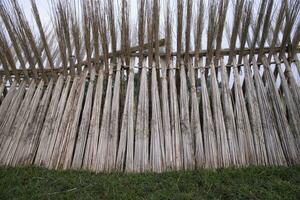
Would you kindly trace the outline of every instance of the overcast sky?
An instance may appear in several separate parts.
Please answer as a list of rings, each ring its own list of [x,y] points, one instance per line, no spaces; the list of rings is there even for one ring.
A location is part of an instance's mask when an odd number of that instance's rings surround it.
[[[50,22],[51,11],[51,7],[50,4],[51,0],[36,0],[36,3],[40,13],[40,16],[43,22],[45,23]],[[33,18],[31,9],[31,5],[30,0],[19,0],[17,1],[21,4],[25,11],[27,16],[33,21]],[[137,13],[137,8],[136,8],[138,0],[131,0],[129,1],[132,6],[131,7],[131,15],[136,15],[133,13]],[[69,2],[75,1],[80,2],[80,0],[72,0]],[[121,0],[116,0],[116,2],[119,1]],[[165,0],[161,1],[163,2]]]
[[[49,7],[48,0],[36,0],[36,3],[39,10],[40,16],[43,22],[49,22],[50,18],[50,11]],[[31,9],[31,5],[30,0],[19,0],[18,2],[20,3],[26,14],[28,18],[32,20],[30,21],[33,21],[33,18]]]

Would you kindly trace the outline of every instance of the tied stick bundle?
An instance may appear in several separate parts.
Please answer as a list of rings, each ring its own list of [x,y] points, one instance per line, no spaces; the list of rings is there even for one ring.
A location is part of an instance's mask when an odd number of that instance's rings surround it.
[[[91,73],[91,77],[89,85],[89,91],[95,88],[95,92],[94,96],[90,94],[91,98],[94,98],[92,108],[90,121],[87,135],[86,142],[84,150],[83,160],[82,167],[85,169],[91,169],[95,170],[96,162],[96,156],[98,144],[100,122],[102,106],[103,84],[104,75],[103,72],[103,65],[100,66],[100,63],[94,63],[92,67]],[[92,11],[92,34],[94,39],[93,44],[95,53],[95,57],[97,60],[100,58],[99,31],[101,25],[99,20],[100,16],[100,6],[98,1],[94,2],[95,7]],[[76,12],[72,24],[73,30],[74,40],[76,48],[77,62],[80,62],[81,58],[80,53],[80,46],[79,37],[75,35],[78,31],[78,23],[75,21],[76,17]],[[95,77],[97,72],[98,78]],[[90,61],[88,64],[91,65]],[[74,166],[74,160],[73,163]]]
[[[240,159],[241,165],[257,164],[256,156],[255,145],[254,146],[253,136],[250,124],[247,110],[241,84],[236,62],[236,56],[232,54],[232,51],[236,45],[237,37],[240,25],[240,20],[242,16],[243,8],[244,1],[238,1],[235,7],[235,23],[232,31],[231,38],[229,43],[231,51],[231,55],[229,57],[229,64],[232,64],[233,68],[234,80],[234,90],[235,102],[234,109],[236,124],[236,130],[238,143],[238,147],[241,154]],[[227,28],[227,35],[229,35],[229,31]]]
[[[17,120],[20,116],[26,119],[29,114],[29,112],[25,112],[28,108],[29,110],[30,102],[32,99],[33,101],[33,96],[35,95],[35,91],[36,85],[35,81],[32,81],[29,88],[28,92],[23,100],[21,104],[22,108],[18,110],[16,117],[10,129],[10,133],[8,138],[3,146],[3,148],[1,153],[3,156],[5,152],[6,156],[1,158],[1,159],[5,159],[5,165],[10,165],[14,166],[13,158],[14,156],[20,140],[23,129],[26,124],[26,120],[21,121]],[[36,98],[39,97],[40,94],[36,94]]]
[[[86,77],[88,73],[87,70],[84,70],[78,87],[78,93],[76,94],[77,106],[75,113],[75,117],[73,122],[72,122],[70,135],[68,137],[66,142],[65,157],[63,163],[63,168],[65,169],[71,167],[77,169],[81,168],[82,164],[85,146],[90,119],[90,113],[92,101],[93,84],[95,75],[95,69],[91,62],[91,58],[92,48],[90,39],[91,31],[91,25],[93,28],[93,32],[97,31],[98,19],[98,5],[95,6],[94,2],[82,2],[84,8],[83,17],[85,22],[84,26],[85,36],[85,47],[87,59],[87,67],[89,71],[90,75],[90,82],[88,86],[88,90],[86,95],[84,108],[82,108],[83,103],[85,94]],[[66,34],[68,49],[71,48],[69,43],[70,38],[69,31],[66,31]],[[75,74],[74,73],[74,69],[73,62],[74,61],[70,60],[71,75]],[[92,20],[87,18],[87,12],[92,12]],[[79,128],[79,122],[81,113],[82,111],[82,120]],[[98,48],[97,41],[93,44]],[[69,55],[71,55],[71,49],[69,51]]]
[[[108,47],[109,45],[108,40],[108,36],[106,32],[107,22],[104,14],[103,14],[100,19],[100,26],[102,30],[100,35],[101,39],[103,56],[104,58],[105,71],[108,72],[106,87],[106,90],[104,87],[105,93],[105,97],[103,110],[102,115],[101,125],[100,129],[98,146],[96,156],[96,171],[103,171],[107,170],[106,165],[107,167],[108,144],[110,144],[109,140],[112,140],[114,132],[109,132],[110,128],[110,124],[112,97],[113,93],[112,89],[113,81],[113,65],[109,65],[108,51]],[[115,155],[112,155],[110,159],[115,159]],[[118,80],[115,80],[115,83],[118,83]]]
[[[196,164],[194,164],[198,167],[202,167],[205,161],[203,145],[203,140],[200,121],[199,110],[199,103],[197,97],[196,89],[195,72],[194,66],[192,64],[192,60],[189,56],[190,49],[190,45],[192,14],[192,9],[193,5],[191,1],[189,0],[187,3],[186,32],[185,36],[186,40],[185,55],[184,62],[187,64],[188,68],[188,72],[191,89],[190,92],[190,101],[191,107],[190,116],[191,137],[190,140],[195,141],[192,146],[193,150],[193,155],[194,153]],[[197,18],[200,18],[198,23],[202,23],[202,17],[203,13]],[[200,6],[200,10],[202,9],[203,11],[202,5],[203,7],[203,2],[200,2],[198,6]],[[201,36],[202,33],[201,26],[199,30]]]
[[[172,24],[171,17],[172,15],[170,10],[170,6],[168,3],[167,12],[166,33],[166,50],[167,54],[166,59],[167,68],[170,69],[168,75],[168,79],[170,94],[170,110],[171,130],[172,138],[171,142],[172,156],[174,160],[174,167],[172,167],[176,170],[179,170],[183,168],[183,164],[182,143],[182,137],[181,133],[179,107],[178,99],[177,95],[176,78],[176,71],[172,64],[172,59],[171,55],[172,47]]]
[[[202,101],[202,105],[203,125],[202,123],[203,131],[203,137],[205,153],[205,167],[210,168],[217,168],[218,166],[218,162],[217,141],[214,127],[210,100],[207,86],[206,77],[206,71],[203,65],[203,62],[201,57],[200,62],[200,69],[201,83]],[[212,3],[211,5],[209,15],[209,21],[211,24],[214,20],[216,16],[214,14],[216,10],[215,11],[215,7]],[[201,48],[201,42],[200,44],[195,47],[197,47],[196,51],[199,51]],[[206,62],[208,62],[208,56],[211,57],[211,53],[212,52],[208,51],[208,55],[206,59]],[[197,34],[197,41],[201,41],[201,39],[199,34]],[[201,23],[197,23],[198,29],[200,29]],[[208,41],[209,46],[212,42],[213,41]],[[208,40],[211,40],[211,37],[209,37]]]
[[[167,71],[169,69],[170,63],[170,47],[171,37],[170,33],[171,27],[170,16],[170,1],[167,1],[166,4],[167,8],[166,25],[166,30],[165,28],[166,33],[165,37],[167,38],[167,47],[166,51],[168,54],[166,59],[160,59],[160,66],[162,67],[161,72],[161,88],[162,110],[162,117],[164,133],[165,148],[166,164],[166,170],[170,170],[175,168],[174,163],[173,149],[172,142],[174,138],[172,136],[170,108],[169,101],[169,96],[168,81],[167,76],[170,75]],[[156,49],[158,49],[157,44],[156,45]]]
[[[116,166],[117,169],[122,170],[122,169],[125,164],[125,171],[128,172],[133,172],[134,147],[134,107],[133,109],[134,103],[133,105],[134,99],[134,78],[133,69],[131,66],[129,73],[129,75],[126,95],[123,114],[120,135],[120,139],[118,153],[117,157]]]
[[[45,162],[45,166],[49,167],[51,169],[57,169],[61,150],[63,141],[67,127],[68,121],[70,116],[70,112],[72,108],[73,104],[73,100],[75,99],[75,94],[78,83],[78,77],[75,77],[77,78],[73,80],[73,85],[71,82],[71,77],[69,76],[66,82],[60,98],[60,100],[55,118],[54,131],[50,132],[52,136],[49,141],[48,146],[47,153],[43,155],[45,155],[46,156],[42,162]],[[65,133],[63,134],[58,134],[60,133]],[[69,97],[68,95],[69,92]]]
[[[14,95],[11,103],[8,109],[11,113],[7,113],[7,118],[6,116],[1,125],[2,135],[1,133],[2,137],[0,152],[0,162],[1,164],[5,164],[5,161],[3,157],[7,156],[6,155],[7,147],[8,149],[11,139],[12,141],[12,136],[13,132],[10,132],[14,119],[17,116],[18,112],[18,107],[21,105],[22,101],[22,97],[24,96],[25,92],[25,86],[26,84],[24,80],[19,87],[17,91]]]
[[[82,116],[83,119],[80,125],[77,138],[76,144],[74,147],[74,154],[72,164],[72,168],[75,169],[80,169],[82,166],[83,158],[84,154],[85,146],[87,139],[88,130],[90,122],[92,105],[93,89],[94,82],[95,76],[95,70],[93,67],[91,70],[91,78],[88,84],[88,89],[85,102],[84,105]]]
[[[113,94],[112,101],[111,115],[110,134],[108,146],[110,147],[107,154],[108,163],[107,164],[107,168],[112,169],[114,169],[116,164],[117,151],[118,147],[118,143],[119,121],[120,97],[121,75],[121,62],[118,62],[116,56],[115,57],[116,47],[116,31],[114,13],[114,7],[110,1],[109,1],[107,7],[108,5],[108,18],[110,34],[111,42],[111,46],[113,54],[113,56],[111,59],[111,67],[116,69],[115,77]],[[102,25],[101,31],[102,35],[104,36],[106,31]]]
[[[268,99],[267,93],[264,86],[258,71],[258,68],[254,58],[252,61],[253,61],[254,77],[258,99],[259,104],[261,112],[260,111],[263,124],[265,136],[268,159],[269,164],[274,165],[285,165],[286,163],[286,159],[285,159],[276,128],[276,126],[272,109]]]
[[[180,110],[181,118],[180,116],[181,126],[183,154],[183,159],[184,169],[193,169],[195,166],[194,148],[192,131],[191,131],[189,111],[188,105],[189,105],[188,93],[185,64],[181,58],[182,44],[182,32],[183,26],[182,22],[183,14],[183,0],[177,0],[178,7],[177,34],[177,53],[176,66],[180,68]],[[191,10],[190,6],[191,2],[189,1],[187,9],[188,21],[190,24],[189,19]],[[188,23],[187,27],[191,26]]]
[[[77,78],[76,76],[77,81],[73,82],[71,92],[75,92],[73,94],[74,96],[69,97],[66,107],[70,107],[68,111],[68,120],[66,123],[66,127],[65,133],[61,141],[59,148],[57,157],[55,159],[56,163],[55,167],[60,169],[66,169],[71,167],[72,158],[73,154],[77,130],[78,129],[79,119],[82,108],[84,91],[86,82],[85,80],[87,75],[87,70],[85,70],[82,76]],[[77,106],[72,106],[75,105]]]
[[[36,114],[39,104],[41,100],[43,91],[44,83],[43,81],[40,81],[39,85],[38,85],[29,105],[30,107],[30,111],[27,115],[27,121],[25,120],[18,130],[20,135],[19,140],[17,136],[16,139],[11,155],[15,155],[10,159],[12,167],[17,165],[20,164],[21,160],[26,159],[26,156],[23,155],[24,151],[23,152],[23,147],[27,145],[28,144],[26,144],[29,139],[30,142],[30,136],[28,132],[28,130],[30,126],[33,122],[33,120]],[[28,147],[25,149],[29,149]]]
[[[139,49],[139,67],[143,67],[142,68],[140,76],[140,83],[138,101],[137,107],[136,126],[135,132],[136,132],[135,142],[134,165],[134,171],[143,172],[147,171],[149,168],[148,154],[149,150],[148,151],[149,135],[149,129],[148,125],[149,117],[149,102],[148,98],[149,98],[148,86],[147,71],[142,53],[143,53],[144,39],[145,29],[146,27],[144,26],[146,18],[146,10],[145,12],[146,0],[141,0],[139,6],[139,14],[138,31],[139,37],[138,35]]]
[[[257,162],[259,164],[266,165],[268,162],[266,148],[265,139],[263,131],[263,125],[261,122],[261,116],[259,110],[257,95],[255,91],[255,87],[253,82],[251,69],[249,64],[248,57],[240,55],[239,58],[239,63],[241,63],[243,58],[245,65],[244,69],[245,77],[245,96],[247,100],[248,115],[250,122],[253,135],[256,154]],[[253,6],[253,2],[249,2],[246,4],[246,8],[243,14],[243,18],[242,25],[238,32],[241,42],[241,49],[245,49],[246,40],[249,44],[252,43],[248,41],[248,30],[250,25],[251,17]]]
[[[2,124],[6,118],[7,113],[8,115],[7,111],[9,108],[9,107],[13,101],[14,95],[15,95],[17,90],[16,85],[17,87],[17,83],[18,82],[14,81],[11,86],[10,90],[9,90],[1,104],[0,109],[0,126],[2,126]],[[0,137],[0,145],[2,142],[2,137],[5,135],[1,134]]]
[[[6,135],[5,141],[1,144],[0,159],[1,164],[5,165],[9,165],[11,157],[14,152],[15,144],[20,136],[18,129],[22,129],[23,128],[24,120],[20,121],[16,119],[19,117],[23,117],[27,114],[26,111],[28,107],[33,95],[34,95],[34,90],[36,86],[36,84],[34,80],[32,80],[30,84],[28,92],[25,94],[25,82],[21,88],[17,97],[16,95],[16,99],[13,106],[12,111],[15,111],[15,117],[12,118],[13,115],[11,114],[6,124],[5,125],[3,131],[5,137]],[[20,109],[17,109],[18,106],[20,106]],[[25,95],[23,100],[23,97],[24,93]]]
[[[235,83],[234,85],[235,97],[235,112],[237,116],[236,117],[237,130],[239,134],[239,142],[240,150],[244,152],[245,158],[244,156],[244,161],[246,165],[256,165],[257,163],[256,153],[254,144],[253,135],[251,129],[248,115],[247,111],[244,97],[240,81],[237,67],[235,58],[233,58],[233,67]]]
[[[221,66],[222,88],[222,104],[224,111],[224,115],[225,115],[224,119],[228,138],[230,155],[231,157],[231,161],[233,165],[245,165],[244,151],[243,146],[238,140],[243,137],[239,136],[244,133],[238,132],[235,120],[233,104],[231,95],[231,90],[229,84],[229,80],[231,67],[227,72],[227,70],[224,63],[224,59],[222,57],[220,61]],[[235,21],[233,28],[231,37],[230,39],[228,24],[226,24],[226,32],[227,40],[230,41],[230,53],[234,49],[236,41],[236,33],[235,33],[239,26],[239,21],[241,9],[243,8],[243,1],[237,1],[238,4],[235,8],[234,22]],[[233,56],[232,53],[229,57],[229,65],[231,61]],[[238,152],[242,154],[243,155],[239,155]]]
[[[199,167],[203,167],[205,162],[205,155],[204,150],[203,137],[201,129],[199,110],[199,104],[197,94],[196,79],[196,73],[198,76],[198,70],[195,71],[195,67],[198,67],[199,61],[199,51],[201,47],[202,43],[201,39],[199,38],[202,38],[203,29],[204,5],[203,0],[200,0],[197,5],[197,7],[199,10],[198,17],[197,15],[195,34],[197,36],[195,39],[195,55],[194,66],[189,67],[189,73],[191,85],[191,119],[191,123],[192,133],[194,137],[195,143],[195,156],[196,166]],[[186,35],[191,30],[188,30],[187,28]],[[187,8],[190,10],[191,5]],[[188,39],[188,37],[185,38]],[[188,52],[185,53],[188,54]],[[187,61],[190,62],[190,60]],[[188,42],[190,41],[185,41]]]
[[[222,103],[224,110],[225,116],[224,121],[225,119],[226,130],[228,135],[229,147],[232,163],[234,165],[242,165],[246,163],[242,161],[244,156],[241,156],[243,149],[239,148],[239,144],[238,139],[238,134],[243,134],[237,131],[235,122],[233,106],[231,96],[231,92],[229,87],[229,83],[227,74],[227,70],[226,70],[223,58],[221,58],[220,61],[221,66],[222,82]]]
[[[161,118],[161,109],[158,89],[157,72],[156,65],[157,63],[153,63],[153,50],[151,47],[149,50],[149,65],[151,68],[151,109],[152,107],[151,116],[151,121],[150,128],[151,132],[150,145],[150,160],[151,170],[155,172],[162,172],[165,167],[165,153],[164,149],[165,149],[164,145],[163,126]],[[150,45],[154,39],[158,39],[159,27],[156,20],[159,20],[158,9],[159,9],[158,0],[153,0],[152,11],[149,11],[148,18],[148,40]],[[157,45],[155,42],[155,53],[154,51],[155,58],[155,62],[159,62],[158,51],[159,50]]]
[[[40,133],[40,137],[39,144],[37,149],[35,161],[34,163],[37,165],[45,164],[46,160],[48,159],[45,155],[47,154],[47,150],[49,147],[52,136],[57,137],[51,132],[52,126],[54,129],[55,120],[54,120],[59,107],[59,104],[61,93],[63,89],[63,76],[59,76],[55,85],[48,109],[44,123],[44,125]]]
[[[125,164],[125,172],[133,172],[134,148],[134,138],[135,136],[134,129],[134,81],[133,62],[131,61],[128,78],[127,85],[126,95],[124,104],[124,108],[122,116],[122,120],[120,134],[120,138],[118,151],[117,156],[116,167],[118,170],[122,170]],[[125,60],[127,60],[126,64],[128,64],[128,60],[130,60],[127,55],[129,55],[129,48],[128,44],[130,43],[129,38],[129,19],[128,2],[123,0],[122,9],[122,30],[124,34],[124,37],[122,37],[122,43],[124,47],[125,56]]]
[[[22,149],[23,155],[20,156],[20,162],[26,165],[30,165],[33,161],[35,157],[35,152],[36,154],[39,142],[39,141],[41,137],[41,132],[43,125],[43,123],[46,117],[48,105],[50,104],[50,96],[53,90],[53,85],[55,84],[51,80],[47,87],[43,97],[39,105],[37,112],[33,114],[32,125],[28,123],[28,125],[26,131],[27,132],[26,145],[28,145],[28,148],[25,147],[26,151],[23,150],[22,145],[20,145],[20,149]],[[20,164],[19,162],[18,165]]]
[[[228,167],[231,163],[231,159],[229,150],[229,146],[227,136],[223,112],[220,96],[216,70],[215,64],[218,64],[218,56],[213,62],[212,55],[209,55],[206,65],[210,66],[211,70],[211,91],[212,111],[215,129],[217,144],[218,166]],[[220,45],[222,37],[219,35],[222,35],[224,26],[224,18],[221,16],[226,16],[228,1],[224,2],[219,2],[220,4],[218,5],[214,2],[211,3],[213,8],[215,8],[209,11],[211,12],[215,9],[221,12],[220,18],[216,18],[216,14],[210,13],[210,21],[215,23],[210,23],[208,29],[208,33],[209,37],[207,41],[210,48],[213,48],[214,42],[217,38],[217,48],[220,48]],[[215,20],[216,19],[220,22],[217,30],[216,26],[213,24],[216,23]]]
[[[97,149],[98,145],[100,121],[101,116],[101,112],[102,104],[101,106],[102,101],[103,85],[103,69],[99,69],[98,73],[98,77],[95,90],[95,93],[93,105],[91,120],[88,134],[84,157],[83,166],[84,169],[89,169],[96,170],[96,161]]]
[[[171,127],[170,118],[170,111],[168,97],[168,90],[166,68],[166,64],[165,60],[161,59],[160,61],[160,65],[162,66],[161,74],[162,73],[161,82],[161,86],[162,106],[162,117],[164,132],[165,149],[166,159],[166,169],[172,169],[174,166],[173,162],[172,147]]]

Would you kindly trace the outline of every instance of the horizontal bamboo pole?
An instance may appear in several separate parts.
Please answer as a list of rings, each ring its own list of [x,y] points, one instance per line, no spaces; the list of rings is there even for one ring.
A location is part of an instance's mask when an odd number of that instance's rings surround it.
[[[52,74],[52,70],[56,73],[62,73],[63,71],[63,67],[55,68],[56,69],[51,69],[48,67],[44,69],[44,73],[48,74],[49,76],[51,72]],[[131,47],[131,52],[130,56],[133,57],[138,57],[139,53],[134,52],[138,51],[138,47]],[[230,55],[230,49],[224,49],[220,51],[221,56],[226,56]],[[81,66],[85,66],[88,64],[87,61],[83,61],[80,63],[75,64],[76,69],[77,68]],[[207,55],[207,50],[203,50],[199,52],[199,56],[202,57]],[[251,49],[247,48],[242,51],[244,55],[246,55],[250,53]],[[234,51],[234,55],[238,55],[242,52],[241,51],[240,49],[235,49]],[[263,49],[263,53],[268,53],[272,50],[268,47]],[[29,76],[33,77],[33,73],[31,69],[27,69]],[[273,51],[277,53],[280,52],[280,47],[276,47]],[[17,73],[23,76],[23,72],[21,69],[17,69]],[[255,53],[253,54],[258,54],[259,52],[259,48],[255,48],[253,52]],[[5,71],[3,70],[4,69],[0,70],[0,76],[1,76],[5,75]],[[195,52],[190,52],[188,56],[193,57],[195,56]],[[160,42],[160,46],[164,45],[165,41],[163,38]],[[92,63],[99,63],[95,58],[92,58]],[[121,56],[121,51],[117,51],[116,54],[117,56]],[[173,52],[171,55],[174,57],[177,56],[177,52]],[[159,55],[162,57],[166,56],[166,53],[160,53]],[[300,52],[300,47],[296,48],[296,52]],[[144,52],[144,57],[148,57],[148,53]],[[144,45],[144,49],[148,48],[149,44]],[[113,54],[111,52],[108,57],[112,58]],[[41,70],[37,69],[37,73],[41,74]],[[243,64],[239,64],[238,67],[244,66]],[[66,71],[70,71],[70,67],[68,67]],[[100,57],[100,62],[103,58],[103,56]],[[288,52],[288,46],[285,51]],[[232,67],[229,65],[225,66],[228,67]],[[270,63],[272,64],[276,64],[275,61],[274,63]],[[186,55],[182,54],[182,57]],[[217,51],[214,51],[214,55],[215,53]],[[134,67],[137,68],[139,67]]]
[[[45,75],[51,77],[52,75],[52,71],[53,71],[57,74],[62,74],[63,72],[63,68],[57,68],[53,69],[44,69],[43,73],[47,74]],[[22,69],[18,69],[17,72],[19,75],[21,80],[22,79],[24,78],[24,75]],[[270,62],[270,66],[272,64],[280,64],[285,62],[282,60],[278,61],[280,62],[274,62],[276,61]],[[33,72],[31,69],[27,69],[29,77],[33,77]],[[207,66],[203,66],[205,67],[194,67],[195,69],[206,68],[204,69],[208,69],[211,67]],[[4,76],[6,75],[4,70],[0,70],[0,76]],[[177,70],[180,68],[173,67],[172,68],[168,68],[165,70]],[[121,68],[126,69],[130,68],[128,67],[130,66],[122,65]],[[241,64],[237,64],[237,67],[241,67],[245,66],[242,62]],[[228,68],[234,67],[233,66],[228,64],[224,66]],[[142,69],[141,67],[137,66],[133,66],[133,68],[138,69]],[[41,70],[37,69],[37,73],[40,75],[41,74]],[[293,63],[297,61],[296,60],[292,60],[289,62]],[[12,73],[11,78],[15,78],[15,75],[13,74]],[[260,65],[264,64],[259,62],[256,64]],[[254,63],[249,63],[250,68],[253,64]],[[151,69],[151,67],[145,67],[143,68],[150,69]],[[157,69],[161,69],[163,68],[157,67],[155,68]],[[214,68],[218,68],[221,66],[217,66]],[[109,73],[107,72],[102,72],[105,73]],[[89,74],[87,77],[89,78]]]
[[[239,49],[237,49],[233,50],[233,55],[240,55],[242,52],[244,56],[245,55],[250,54],[251,48],[247,48],[243,50]],[[231,50],[227,48],[225,49],[220,50],[220,55],[223,56],[227,56],[231,54]],[[132,57],[139,57],[140,53],[139,53],[132,51],[136,49],[136,51],[137,51],[136,47],[133,47],[130,55]],[[199,56],[201,57],[205,57],[208,53],[208,51],[207,50],[203,50],[199,52]],[[77,67],[85,65],[87,65],[87,61],[82,61],[84,62],[78,63],[75,66]],[[267,48],[264,48],[263,53],[267,53],[271,52],[271,49],[269,47],[265,47]],[[275,47],[272,51],[276,52],[276,53],[281,51],[281,47]],[[260,48],[255,48],[253,51],[254,54],[258,54],[260,50]],[[196,52],[192,51],[188,53],[190,57],[194,57]],[[159,55],[161,57],[165,57],[166,55],[166,53],[164,52],[160,52]],[[176,57],[177,56],[177,52],[172,52],[171,55],[172,57]],[[121,56],[121,51],[117,51],[116,54],[116,56]],[[92,58],[92,63],[98,63],[95,58]],[[145,52],[143,53],[144,57],[147,57],[149,55],[147,54],[149,53]],[[296,52],[300,53],[300,45],[296,50]],[[114,53],[109,53],[109,58],[112,58],[113,54]],[[183,57],[187,54],[184,53],[181,53],[182,58]],[[215,55],[216,51],[217,50],[213,50],[213,55]],[[285,52],[288,52],[288,48],[287,46]],[[100,58],[100,62],[103,58],[103,57],[102,55]]]

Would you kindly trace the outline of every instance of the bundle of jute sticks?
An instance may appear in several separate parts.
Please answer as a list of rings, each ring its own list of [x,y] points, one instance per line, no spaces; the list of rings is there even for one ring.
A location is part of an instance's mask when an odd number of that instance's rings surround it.
[[[44,26],[35,0],[30,0],[35,25],[30,22],[17,0],[0,1],[0,77],[0,166],[38,165],[52,169],[80,169],[101,172],[121,171],[128,172],[161,172],[173,170],[189,170],[201,168],[243,167],[253,165],[294,165],[300,163],[300,98],[299,79],[300,63],[298,58],[300,35],[300,0],[281,1],[262,0],[258,6],[251,0],[221,0],[205,1],[179,0],[175,1],[139,0],[135,6],[123,0],[118,7],[115,0],[83,0],[79,1],[51,0],[52,24]],[[134,6],[138,7],[136,15],[131,13]]]

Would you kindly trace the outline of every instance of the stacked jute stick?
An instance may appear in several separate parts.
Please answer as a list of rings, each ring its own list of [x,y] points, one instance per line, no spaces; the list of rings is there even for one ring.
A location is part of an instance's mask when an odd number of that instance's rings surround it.
[[[99,172],[123,171],[128,173],[137,172],[161,172],[175,170],[190,170],[200,168],[242,167],[253,165],[294,165],[300,163],[300,113],[299,62],[298,58],[300,25],[299,20],[300,2],[296,0],[282,1],[277,7],[274,0],[261,0],[259,6],[248,0],[223,0],[204,1],[180,0],[174,1],[140,0],[134,6],[132,1],[123,0],[118,8],[114,0],[79,0],[71,3],[65,0],[52,0],[52,24],[46,29],[41,18],[35,0],[30,1],[36,25],[32,27],[17,0],[0,2],[0,65],[0,166],[36,165],[52,169],[80,169]],[[132,15],[132,7],[137,7],[137,15]]]

